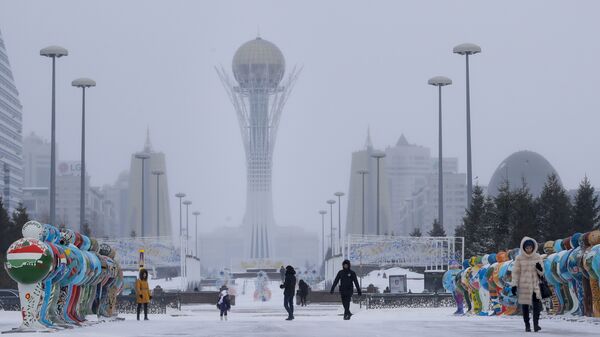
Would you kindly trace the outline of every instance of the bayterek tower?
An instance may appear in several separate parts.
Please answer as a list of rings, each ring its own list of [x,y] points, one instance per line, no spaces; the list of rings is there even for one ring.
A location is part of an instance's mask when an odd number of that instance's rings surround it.
[[[243,221],[243,228],[250,240],[247,240],[246,253],[251,259],[269,259],[272,255],[273,229],[275,225],[272,196],[272,160],[279,122],[285,104],[299,73],[296,68],[292,69],[284,80],[285,62],[283,54],[275,44],[258,37],[239,46],[233,58],[232,69],[235,82],[231,80],[226,71],[222,68],[217,70],[237,114],[246,156],[247,178],[247,190],[246,209]]]

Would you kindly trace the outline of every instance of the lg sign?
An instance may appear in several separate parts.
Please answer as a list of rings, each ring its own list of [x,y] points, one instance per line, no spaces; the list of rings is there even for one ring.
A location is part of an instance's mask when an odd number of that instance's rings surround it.
[[[81,162],[77,161],[69,161],[67,162],[60,162],[58,165],[58,175],[61,176],[80,176],[81,174]]]

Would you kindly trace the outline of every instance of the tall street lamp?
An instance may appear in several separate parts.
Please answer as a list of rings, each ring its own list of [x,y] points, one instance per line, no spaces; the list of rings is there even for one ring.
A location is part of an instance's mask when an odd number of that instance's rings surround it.
[[[156,203],[157,213],[156,211],[157,221],[156,220],[157,237],[161,236],[160,235],[160,208],[159,199],[160,201],[159,186],[159,180],[160,176],[164,174],[164,171],[158,170],[154,170],[153,169],[152,174],[156,176],[156,192],[157,196]]]
[[[341,197],[345,195],[343,192],[337,192],[333,194],[338,197],[338,235],[338,247],[340,254],[342,249],[341,240],[341,231],[342,233],[341,224]]]
[[[466,62],[466,112],[467,134],[467,207],[470,208],[472,201],[472,168],[471,145],[471,133],[470,110],[470,87],[469,64],[469,56],[476,54],[481,52],[481,48],[477,45],[470,43],[464,43],[453,47],[453,53],[465,56]]]
[[[187,249],[189,238],[189,206],[193,203],[189,200],[185,200],[184,202],[183,200],[183,205],[187,206],[186,207],[186,229],[185,234],[186,232],[185,238],[186,236],[186,255],[187,253]]]
[[[175,194],[175,198],[176,196],[179,200],[179,235],[181,238],[182,234],[182,199],[187,195],[184,193],[180,193],[182,192]]]
[[[438,189],[438,221],[441,226],[443,226],[443,168],[442,161],[443,163],[442,144],[442,87],[444,86],[451,85],[452,83],[451,79],[443,76],[437,76],[428,80],[428,84],[438,87],[439,122],[439,140],[438,179],[439,188]]]
[[[195,217],[195,256],[198,257],[199,257],[198,248],[198,238],[197,234],[198,222],[198,216],[202,213],[198,211],[195,211],[192,213]]]
[[[81,166],[80,173],[81,171],[80,194],[80,226],[83,226],[85,222],[85,178],[86,174],[85,163],[85,102],[85,96],[86,88],[88,88],[96,86],[96,82],[94,80],[87,78],[80,78],[72,81],[72,86],[82,89],[82,125],[81,148]]]
[[[386,156],[385,152],[381,151],[376,151],[371,154],[371,157],[375,158],[377,161],[377,198],[376,196],[377,203],[377,222],[376,220],[377,226],[377,235],[380,235],[380,160]]]
[[[55,225],[56,217],[55,197],[56,183],[55,181],[56,177],[56,154],[55,147],[56,149],[55,132],[55,114],[55,99],[56,95],[55,84],[55,69],[56,59],[68,55],[67,49],[59,46],[50,46],[40,50],[40,55],[43,56],[52,58],[52,92],[51,115],[51,154],[50,201],[50,224]]]
[[[145,225],[145,189],[145,160],[149,159],[150,155],[146,153],[139,153],[135,155],[135,158],[140,159],[142,163],[141,170],[141,237],[144,237],[145,235],[144,229]]]
[[[330,241],[331,253],[332,257],[334,253],[333,250],[333,204],[337,203],[336,202],[335,200],[331,199],[326,202],[330,205]]]
[[[358,170],[357,173],[361,175],[362,179],[362,234],[364,237],[365,233],[365,175],[369,173],[369,171],[365,169],[361,169],[363,170]]]
[[[325,244],[324,225],[324,221],[325,215],[328,213],[324,210],[320,210],[319,213],[321,215],[322,219],[322,253],[323,261],[325,261]]]

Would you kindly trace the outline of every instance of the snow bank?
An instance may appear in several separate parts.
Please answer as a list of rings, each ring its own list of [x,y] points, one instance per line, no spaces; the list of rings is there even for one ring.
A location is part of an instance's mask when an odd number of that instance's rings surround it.
[[[404,268],[395,267],[393,268],[372,271],[364,277],[362,279],[362,287],[366,289],[369,284],[373,284],[376,288],[377,286],[382,293],[384,289],[389,286],[389,275],[406,275],[407,279],[407,288],[413,293],[418,293],[423,292],[424,288],[424,274],[416,273]],[[386,274],[386,278],[382,278],[384,273]]]

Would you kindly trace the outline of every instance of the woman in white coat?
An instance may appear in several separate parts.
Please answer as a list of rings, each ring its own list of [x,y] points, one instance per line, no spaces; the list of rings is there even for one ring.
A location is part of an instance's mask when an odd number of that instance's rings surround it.
[[[540,278],[543,274],[543,261],[541,256],[537,253],[538,245],[534,239],[528,237],[524,237],[521,242],[520,253],[515,259],[512,274],[513,294],[518,295],[518,303],[522,305],[523,318],[525,323],[526,332],[531,332],[530,321],[530,306],[533,306],[533,316],[534,332],[541,330],[539,319],[542,308],[540,287],[539,286]]]

